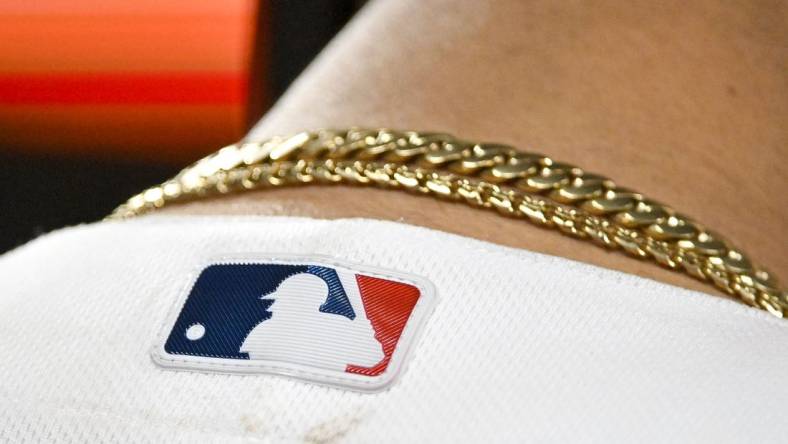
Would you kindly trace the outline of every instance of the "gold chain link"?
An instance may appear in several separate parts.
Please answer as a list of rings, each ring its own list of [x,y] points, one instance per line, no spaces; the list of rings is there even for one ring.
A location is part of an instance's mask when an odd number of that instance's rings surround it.
[[[505,215],[526,219],[538,225],[555,228],[576,238],[587,239],[603,247],[619,248],[636,257],[650,259],[664,266],[709,282],[746,303],[781,317],[788,315],[788,292],[780,289],[774,277],[764,270],[754,267],[746,255],[716,234],[665,205],[653,201],[634,191],[618,187],[609,179],[539,154],[520,152],[507,145],[468,142],[446,134],[356,128],[347,130],[321,130],[256,142],[245,141],[226,147],[186,168],[174,178],[134,196],[114,211],[107,219],[122,219],[146,213],[169,203],[193,199],[215,193],[313,183],[323,184],[348,183],[406,190],[496,210]]]

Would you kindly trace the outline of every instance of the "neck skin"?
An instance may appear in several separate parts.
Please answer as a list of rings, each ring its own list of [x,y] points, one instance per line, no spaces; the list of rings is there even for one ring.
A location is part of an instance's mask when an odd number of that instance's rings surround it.
[[[784,280],[788,260],[781,246],[788,244],[783,222],[788,219],[787,183],[783,169],[787,162],[788,70],[788,5],[783,2],[562,2],[408,0],[371,3],[331,44],[249,136],[257,139],[314,128],[360,126],[445,131],[470,140],[501,142],[540,152],[610,178],[669,205],[720,233]],[[306,216],[323,218],[362,217],[396,220],[578,260],[710,293],[713,287],[671,271],[534,226],[469,207],[391,191],[342,187],[304,187],[225,196],[166,208],[167,212],[187,214],[256,214]]]

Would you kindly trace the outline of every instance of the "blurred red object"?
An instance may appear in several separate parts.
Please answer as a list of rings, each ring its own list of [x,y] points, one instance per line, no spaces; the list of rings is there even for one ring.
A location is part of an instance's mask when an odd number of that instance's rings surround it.
[[[139,0],[132,2],[117,0],[43,0],[34,2],[0,2],[0,148],[8,150],[65,151],[83,153],[110,152],[114,155],[180,162],[191,159],[238,139],[260,115],[265,98],[263,71],[265,51],[263,29],[258,29],[258,2],[251,0]]]

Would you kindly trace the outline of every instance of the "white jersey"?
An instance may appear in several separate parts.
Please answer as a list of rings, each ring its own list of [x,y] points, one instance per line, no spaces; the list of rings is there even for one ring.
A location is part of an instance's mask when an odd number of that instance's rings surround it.
[[[788,323],[740,303],[577,262],[398,223],[359,219],[330,221],[287,217],[151,216],[123,222],[104,222],[56,231],[0,257],[0,442],[443,442],[781,442],[788,436],[785,415],[788,404]],[[270,288],[249,288],[249,272],[267,276],[280,273]],[[396,373],[371,391],[353,385],[388,373],[396,365]],[[253,258],[229,261],[213,278],[202,278],[216,258]],[[344,333],[360,345],[338,353],[335,338]],[[268,346],[266,337],[291,338],[293,348]],[[380,301],[400,300],[404,291],[412,299],[395,310]],[[218,321],[228,319],[246,326],[241,334]],[[321,297],[302,304],[296,297],[301,293]],[[175,356],[180,365],[156,362]],[[237,301],[211,298],[214,293]],[[239,309],[237,303],[262,309]]]

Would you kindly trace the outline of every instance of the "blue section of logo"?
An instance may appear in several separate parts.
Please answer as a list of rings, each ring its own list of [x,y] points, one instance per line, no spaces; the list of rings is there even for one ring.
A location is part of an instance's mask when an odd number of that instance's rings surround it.
[[[265,264],[219,264],[208,266],[202,271],[189,294],[164,346],[166,353],[175,354],[236,359],[249,359],[248,354],[238,351],[252,328],[273,316],[268,310],[272,300],[261,300],[262,296],[272,293],[288,277],[301,273],[310,273],[323,279],[329,288],[326,301],[320,308],[321,312],[335,314],[354,319],[355,314],[335,269],[312,265]],[[192,326],[201,326],[199,335],[186,335]]]
[[[351,304],[340,281],[336,270],[330,268],[319,266],[309,266],[307,272],[315,275],[321,278],[327,283],[329,290],[329,294],[326,302],[320,308],[320,312],[343,315],[351,320],[355,319],[355,314]]]

